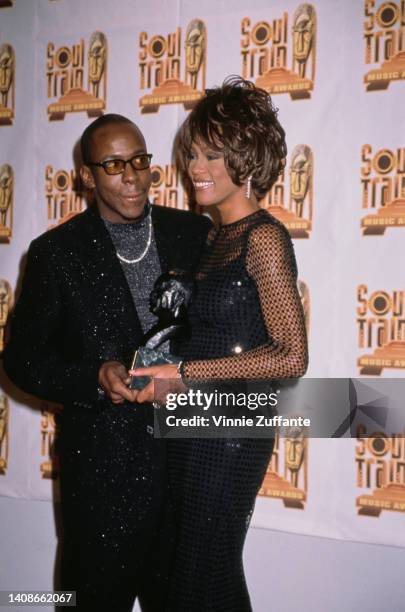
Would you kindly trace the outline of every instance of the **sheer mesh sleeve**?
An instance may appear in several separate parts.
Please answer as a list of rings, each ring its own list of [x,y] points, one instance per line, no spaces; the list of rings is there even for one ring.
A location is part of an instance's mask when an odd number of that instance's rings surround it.
[[[238,355],[221,358],[188,361],[183,364],[183,375],[189,379],[221,378],[226,379],[242,378],[263,379],[298,377],[305,373],[307,366],[307,340],[303,310],[297,288],[297,271],[294,253],[290,237],[286,229],[278,223],[264,223],[251,229],[248,237],[246,253],[246,269],[255,284],[260,302],[261,312],[268,338],[266,343]]]

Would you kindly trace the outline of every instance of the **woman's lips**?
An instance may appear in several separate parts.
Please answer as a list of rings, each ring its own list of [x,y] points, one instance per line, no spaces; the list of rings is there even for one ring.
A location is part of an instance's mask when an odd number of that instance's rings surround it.
[[[200,191],[208,189],[214,186],[214,182],[212,181],[193,181],[193,184],[196,191]]]

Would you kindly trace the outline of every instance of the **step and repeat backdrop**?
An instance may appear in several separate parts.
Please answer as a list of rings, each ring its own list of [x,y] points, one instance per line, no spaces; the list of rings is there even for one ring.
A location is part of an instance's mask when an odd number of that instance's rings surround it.
[[[105,112],[120,112],[140,125],[153,158],[151,199],[158,204],[187,209],[187,199],[171,157],[173,138],[180,123],[207,88],[221,83],[229,74],[239,74],[271,93],[287,133],[288,151],[286,169],[261,204],[286,225],[294,241],[299,267],[299,288],[305,310],[310,348],[309,377],[399,378],[405,376],[405,285],[402,265],[405,234],[405,2],[373,0],[317,0],[307,4],[294,0],[236,0],[219,4],[216,0],[151,0],[147,3],[121,0],[117,9],[109,0],[0,0],[0,353],[4,344],[4,328],[18,291],[22,261],[31,239],[81,212],[87,205],[78,180],[77,142],[88,123]],[[405,546],[405,430],[384,431],[379,423],[365,416],[352,440],[306,439],[299,428],[279,439],[257,502],[253,524],[274,529]],[[16,393],[2,376],[0,392],[0,495],[36,499],[58,499],[58,459],[54,451],[56,407]]]

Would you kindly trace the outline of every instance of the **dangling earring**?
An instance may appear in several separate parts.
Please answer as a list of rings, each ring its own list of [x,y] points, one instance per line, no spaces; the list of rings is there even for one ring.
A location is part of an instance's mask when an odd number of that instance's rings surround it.
[[[247,199],[250,199],[251,195],[251,191],[252,175],[249,175],[249,176],[246,183],[246,189],[245,194]]]

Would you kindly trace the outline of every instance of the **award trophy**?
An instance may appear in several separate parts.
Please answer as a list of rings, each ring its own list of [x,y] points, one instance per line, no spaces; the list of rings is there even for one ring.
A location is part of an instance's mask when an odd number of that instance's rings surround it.
[[[174,269],[159,276],[150,295],[150,311],[158,317],[157,323],[145,334],[139,346],[135,351],[130,369],[163,364],[178,364],[181,360],[160,347],[167,341],[176,337],[185,336],[189,333],[189,327],[187,315],[187,308],[193,292],[194,283],[190,275],[182,270]],[[147,376],[132,377],[129,388],[141,390],[152,379]]]

